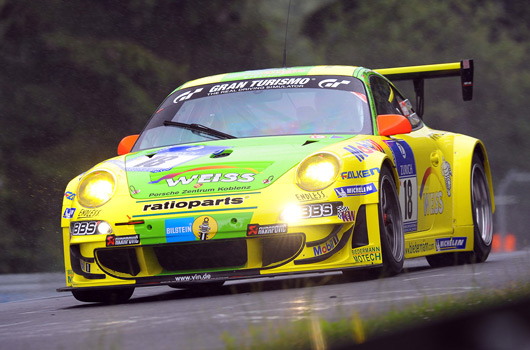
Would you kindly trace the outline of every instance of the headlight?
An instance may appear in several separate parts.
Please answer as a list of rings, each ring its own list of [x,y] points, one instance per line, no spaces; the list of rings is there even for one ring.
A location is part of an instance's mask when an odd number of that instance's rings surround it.
[[[108,171],[99,170],[90,173],[84,176],[79,185],[78,190],[78,201],[82,206],[91,208],[100,206],[106,203],[113,196],[116,185],[116,180],[114,175]]]
[[[335,180],[339,173],[341,166],[340,159],[332,153],[322,152],[310,156],[301,162],[296,172],[296,179],[298,186],[307,191],[316,191],[321,190],[331,185]]]

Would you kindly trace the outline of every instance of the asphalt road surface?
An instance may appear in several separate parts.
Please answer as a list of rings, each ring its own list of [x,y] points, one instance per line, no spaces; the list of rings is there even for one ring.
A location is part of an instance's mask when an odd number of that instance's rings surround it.
[[[131,300],[127,304],[115,305],[88,304],[76,301],[69,293],[56,293],[55,288],[64,286],[63,274],[0,275],[0,349],[77,349],[153,350],[158,349],[225,349],[226,345],[221,336],[225,332],[236,338],[248,336],[253,326],[266,330],[303,318],[317,316],[331,321],[349,317],[356,313],[362,317],[368,317],[413,304],[479,291],[493,290],[521,282],[530,282],[530,251],[519,252],[492,254],[486,263],[445,268],[431,268],[423,258],[406,261],[404,273],[391,278],[353,282],[344,280],[341,274],[323,275],[310,275],[293,279],[279,278],[267,278],[226,283],[222,288],[212,291],[192,291],[168,288],[164,286],[137,288]],[[484,336],[489,349],[500,349],[510,345],[530,349],[530,325],[512,318]],[[494,332],[502,332],[502,342]]]

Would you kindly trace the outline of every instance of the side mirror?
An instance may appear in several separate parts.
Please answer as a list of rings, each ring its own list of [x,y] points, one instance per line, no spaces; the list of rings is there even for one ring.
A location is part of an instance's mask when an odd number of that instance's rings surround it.
[[[130,152],[132,148],[136,142],[139,136],[140,135],[131,135],[123,138],[120,142],[118,146],[117,151],[118,155],[122,155],[130,153]]]
[[[377,124],[379,135],[384,136],[389,136],[399,134],[406,134],[412,132],[412,127],[410,122],[407,118],[402,115],[396,114],[388,114],[384,115],[377,115]]]

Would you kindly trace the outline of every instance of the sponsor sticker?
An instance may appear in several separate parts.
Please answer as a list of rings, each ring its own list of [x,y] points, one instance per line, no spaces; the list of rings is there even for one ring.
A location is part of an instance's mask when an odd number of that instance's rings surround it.
[[[193,231],[193,224],[195,220],[193,217],[189,218],[165,219],[165,233],[167,242],[174,242],[195,241],[196,237]]]
[[[198,240],[209,240],[213,238],[216,234],[218,230],[218,225],[216,221],[213,217],[209,216],[201,216],[195,219],[192,227],[193,229],[193,233]]]
[[[316,200],[321,200],[326,198],[326,197],[323,191],[319,191],[315,192],[312,192],[295,194],[296,199],[301,202]]]
[[[76,194],[72,192],[69,191],[65,193],[65,197],[69,200],[73,200],[75,198]]]
[[[384,142],[388,145],[392,153],[398,172],[400,183],[400,192],[399,190],[400,205],[402,209],[402,215],[404,232],[411,232],[417,230],[418,204],[418,191],[415,160],[413,151],[408,143],[402,140],[385,140]]]
[[[444,251],[461,249],[465,249],[466,245],[467,237],[452,237],[450,238],[436,239],[435,243],[436,249],[436,251]]]
[[[142,155],[131,159],[127,159],[126,164],[127,171],[144,172],[156,173],[170,170],[174,167],[206,155],[207,155],[227,149],[215,146],[173,146],[160,150],[155,155]]]
[[[358,196],[365,195],[377,192],[377,190],[376,186],[372,183],[368,184],[362,185],[347,186],[336,188],[334,189],[337,195],[337,197],[341,198],[351,196]]]
[[[247,236],[256,236],[270,234],[287,233],[288,228],[288,224],[274,224],[266,225],[254,224],[250,224],[248,225],[247,226]]]
[[[62,217],[66,219],[72,219],[76,210],[76,208],[66,208],[64,212]]]
[[[79,213],[78,211],[77,219],[93,218],[94,217],[100,214],[102,210],[98,209],[80,209]]]
[[[106,238],[106,245],[107,247],[112,246],[120,246],[129,245],[140,244],[140,238],[138,234],[134,235],[122,236],[111,235],[107,235]]]
[[[338,213],[337,214],[337,215],[339,219],[345,222],[351,222],[355,221],[355,211],[349,210],[351,209],[347,206],[341,206],[337,208]]]
[[[339,242],[338,236],[334,236],[325,243],[321,245],[313,247],[313,252],[315,256],[319,256],[327,253],[331,251],[336,248],[336,247]]]
[[[200,199],[187,201],[167,200],[169,201],[148,204],[144,204],[143,209],[144,212],[158,211],[162,210],[185,209],[190,210],[197,207],[208,207],[226,205],[236,205],[241,204],[245,201],[243,197],[232,197],[228,196],[224,198],[210,199]]]

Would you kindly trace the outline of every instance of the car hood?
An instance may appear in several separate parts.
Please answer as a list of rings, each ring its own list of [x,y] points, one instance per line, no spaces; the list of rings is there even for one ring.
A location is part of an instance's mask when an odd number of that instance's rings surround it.
[[[267,187],[309,155],[323,148],[352,137],[352,135],[298,135],[296,136],[285,136],[233,139],[183,145],[170,146],[158,149],[152,149],[130,154],[125,157],[125,166],[129,188],[132,197],[138,199],[207,194],[211,193],[259,190]]]

